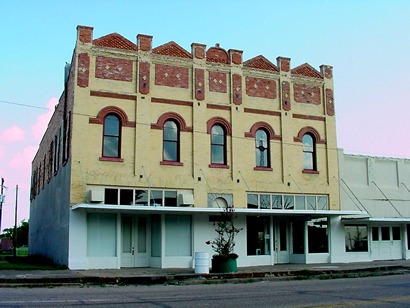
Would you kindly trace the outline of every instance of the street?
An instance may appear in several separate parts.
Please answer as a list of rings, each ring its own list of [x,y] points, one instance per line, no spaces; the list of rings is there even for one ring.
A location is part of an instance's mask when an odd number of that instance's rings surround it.
[[[252,283],[239,283],[187,285],[123,286],[71,286],[51,288],[0,288],[0,307],[42,307],[49,306],[70,307],[74,306],[107,307],[113,306],[130,307],[246,307],[254,306],[265,307],[349,307],[353,306],[368,307],[410,307],[410,275],[391,275],[374,277],[347,279],[286,281],[267,281]]]

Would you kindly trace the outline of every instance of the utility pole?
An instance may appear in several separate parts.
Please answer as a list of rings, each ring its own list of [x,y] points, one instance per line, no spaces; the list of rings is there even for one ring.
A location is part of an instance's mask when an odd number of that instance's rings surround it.
[[[3,189],[4,191],[4,178],[1,178],[0,187],[1,187],[0,190],[0,235],[2,232],[1,226],[2,214],[2,207],[4,200]]]
[[[17,214],[18,196],[18,185],[16,185],[16,194],[15,211],[15,216],[13,240],[13,256],[16,257],[16,253],[17,239]]]

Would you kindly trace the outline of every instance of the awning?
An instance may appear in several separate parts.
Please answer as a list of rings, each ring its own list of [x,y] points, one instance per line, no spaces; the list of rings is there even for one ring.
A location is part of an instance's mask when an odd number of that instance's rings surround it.
[[[145,214],[178,213],[191,214],[200,213],[217,214],[223,211],[223,208],[198,207],[177,207],[155,206],[118,205],[80,203],[72,206],[70,210],[78,210],[82,209],[88,212],[122,213]],[[243,214],[259,216],[289,216],[304,217],[308,216],[312,218],[335,216],[342,216],[347,215],[352,216],[359,215],[363,216],[364,212],[358,211],[319,210],[298,210],[290,209],[286,210],[280,209],[259,209],[235,208],[234,210],[236,214]]]
[[[362,217],[358,216],[360,217],[342,217],[342,222],[345,223],[365,223],[369,222],[382,223],[410,223],[410,217],[398,217],[400,218],[392,217]]]

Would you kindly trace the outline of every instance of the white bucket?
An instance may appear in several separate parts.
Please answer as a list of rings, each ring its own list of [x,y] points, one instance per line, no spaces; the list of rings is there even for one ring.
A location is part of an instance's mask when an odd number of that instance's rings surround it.
[[[210,265],[209,264],[209,253],[203,252],[195,252],[195,273],[198,274],[208,274]]]

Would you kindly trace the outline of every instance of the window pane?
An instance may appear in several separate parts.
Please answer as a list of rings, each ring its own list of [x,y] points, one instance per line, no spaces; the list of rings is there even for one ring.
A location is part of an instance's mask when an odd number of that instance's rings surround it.
[[[258,195],[256,194],[247,194],[247,207],[250,208],[258,208]]]
[[[177,192],[175,191],[165,191],[165,206],[177,207]]]
[[[216,125],[212,127],[211,134],[211,140],[212,144],[215,144],[224,145],[225,141],[224,134],[225,136],[223,128],[220,126]]]
[[[401,240],[400,227],[392,227],[392,232],[393,240]]]
[[[117,251],[116,246],[117,240],[116,229],[117,231],[116,222],[116,214],[88,213],[87,216],[87,231],[85,236],[87,237],[86,241],[87,245],[87,257],[115,257]]]
[[[279,223],[280,240],[279,247],[280,251],[287,251],[287,224],[285,220],[280,220]]]
[[[381,227],[381,232],[382,240],[385,241],[389,241],[390,239],[390,228],[388,227]]]
[[[104,143],[103,156],[108,157],[119,157],[119,138],[117,137],[104,136]]]
[[[272,198],[272,208],[277,209],[282,209],[282,195],[273,195]]]
[[[177,157],[178,151],[178,146],[177,142],[172,142],[174,141],[168,142],[170,141],[164,141],[164,155],[163,159],[166,161],[178,161],[178,155]]]
[[[160,257],[161,255],[161,216],[159,215],[152,215],[151,222],[151,256],[154,257]]]
[[[151,206],[162,206],[162,193],[164,192],[156,190],[152,190],[151,192],[150,203]]]
[[[212,163],[219,164],[223,164],[225,163],[224,156],[224,146],[212,145],[212,154],[211,152],[212,158]]]
[[[304,242],[305,234],[304,230],[305,230],[304,226],[304,222],[296,221],[292,223],[292,228],[293,248],[293,253],[296,254],[304,254]]]
[[[316,210],[316,197],[314,196],[307,196],[306,199],[306,205],[307,209],[314,210]]]
[[[267,149],[263,149],[257,148],[256,151],[256,166],[261,167],[268,167],[268,153]]]
[[[133,190],[127,189],[121,189],[120,192],[120,204],[123,205],[132,205],[133,203]]]
[[[313,152],[314,149],[312,148],[314,147],[313,143],[313,139],[309,134],[305,134],[303,137],[302,141],[303,145],[303,151],[309,152]]]
[[[125,253],[131,253],[132,249],[132,218],[130,217],[123,217],[122,220],[122,252]]]
[[[308,222],[308,253],[328,253],[328,235],[327,229],[328,225],[327,222],[327,218],[322,218],[318,219],[314,219]]]
[[[105,118],[104,127],[104,135],[117,136],[119,136],[120,128],[120,122],[117,116],[114,115],[110,115]]]
[[[270,195],[262,194],[260,196],[260,208],[263,209],[269,209],[271,208],[270,201]]]
[[[304,161],[304,169],[311,170],[315,169],[314,168],[313,163],[313,154],[309,152],[305,152],[303,153]]]
[[[296,196],[295,199],[296,209],[299,210],[305,210],[305,197],[303,196]]]
[[[146,222],[146,218],[144,217],[139,217],[138,220],[138,253],[146,253],[146,229],[147,224]]]
[[[320,210],[328,210],[328,200],[327,196],[318,196],[317,199],[317,209]]]
[[[290,195],[285,195],[284,198],[284,209],[294,209],[294,196]]]
[[[105,190],[105,194],[104,203],[107,204],[117,205],[118,203],[118,189],[112,189],[106,188]]]
[[[176,124],[172,121],[166,121],[164,125],[164,140],[171,141],[177,141],[178,139],[178,129]]]
[[[351,252],[368,251],[367,230],[367,226],[359,225],[346,225],[345,228],[345,242],[346,250],[347,252]]]
[[[375,241],[379,241],[379,228],[377,227],[372,227],[372,240]]]
[[[191,220],[191,216],[185,215],[165,215],[165,256],[190,256],[192,255]]]
[[[148,204],[148,191],[146,190],[135,190],[135,204],[141,206],[147,206]]]
[[[247,255],[270,255],[270,228],[269,217],[262,217],[248,216],[247,219]]]

